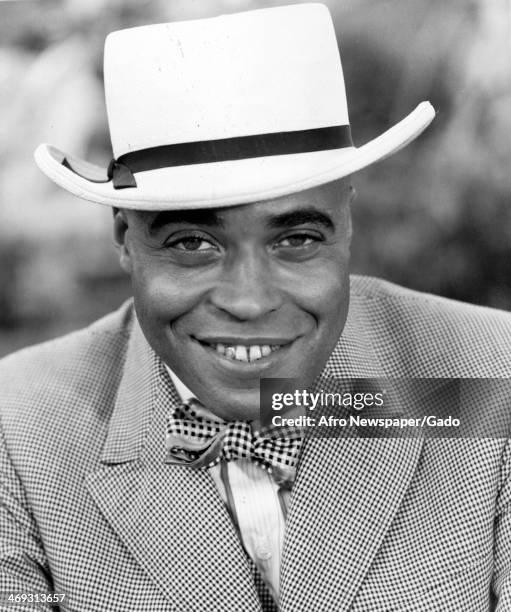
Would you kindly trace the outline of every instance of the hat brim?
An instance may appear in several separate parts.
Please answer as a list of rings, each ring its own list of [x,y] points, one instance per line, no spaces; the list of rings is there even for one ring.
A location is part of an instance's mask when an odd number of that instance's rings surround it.
[[[412,113],[377,138],[362,146],[316,152],[274,156],[174,167],[136,173],[137,188],[114,189],[112,182],[100,183],[87,180],[62,164],[63,159],[68,156],[51,145],[42,144],[35,150],[35,160],[40,169],[57,184],[80,198],[105,205],[122,208],[145,210],[170,210],[223,207],[272,199],[312,188],[347,176],[396,152],[417,137],[429,124],[436,114],[430,102],[422,102]],[[81,164],[101,174],[101,169],[79,159]]]

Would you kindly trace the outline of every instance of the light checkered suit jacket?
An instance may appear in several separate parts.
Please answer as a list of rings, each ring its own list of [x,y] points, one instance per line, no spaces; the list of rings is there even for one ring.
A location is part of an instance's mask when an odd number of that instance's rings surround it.
[[[254,612],[260,609],[249,565],[209,473],[165,465],[165,418],[177,395],[168,377],[143,337],[128,305],[84,330],[11,356],[0,363],[2,436],[1,452],[0,579],[2,591],[58,592],[67,594],[67,609],[85,611],[219,611]],[[310,439],[303,450],[288,517],[281,577],[281,611],[291,612],[412,610],[428,612],[511,611],[511,451],[505,439],[349,439]],[[348,326],[326,366],[329,374],[349,376],[510,377],[511,318],[507,313],[472,307],[409,291],[372,279],[354,277]]]

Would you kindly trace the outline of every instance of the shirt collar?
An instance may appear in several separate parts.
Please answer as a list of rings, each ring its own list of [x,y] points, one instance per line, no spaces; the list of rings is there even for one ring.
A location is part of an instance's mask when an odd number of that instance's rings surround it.
[[[223,422],[220,417],[217,416],[201,403],[196,396],[180,379],[172,370],[171,368],[164,364],[167,371],[174,385],[180,400],[183,403],[187,403],[194,399],[197,404],[194,407],[195,412],[199,414],[203,418],[210,420]]]
[[[191,399],[196,399],[196,396],[192,392],[165,363],[165,367],[175,387],[180,399],[183,403],[187,402]]]

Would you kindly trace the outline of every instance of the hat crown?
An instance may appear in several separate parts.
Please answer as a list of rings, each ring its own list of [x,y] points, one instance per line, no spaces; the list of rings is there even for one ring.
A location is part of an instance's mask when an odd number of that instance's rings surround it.
[[[116,158],[129,152],[163,145],[310,129],[349,124],[344,81],[335,32],[329,11],[323,4],[301,4],[246,12],[205,19],[139,27],[115,32],[108,36],[105,46],[105,93],[113,151]]]

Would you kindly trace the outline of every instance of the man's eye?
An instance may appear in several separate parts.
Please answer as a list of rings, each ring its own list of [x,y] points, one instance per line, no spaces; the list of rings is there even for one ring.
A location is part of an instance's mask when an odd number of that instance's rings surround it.
[[[215,248],[213,244],[201,236],[187,236],[171,242],[167,243],[167,246],[178,250],[185,251],[206,251]]]
[[[297,248],[308,246],[320,240],[318,237],[307,234],[293,234],[295,235],[288,236],[282,239],[278,243],[278,247]]]

